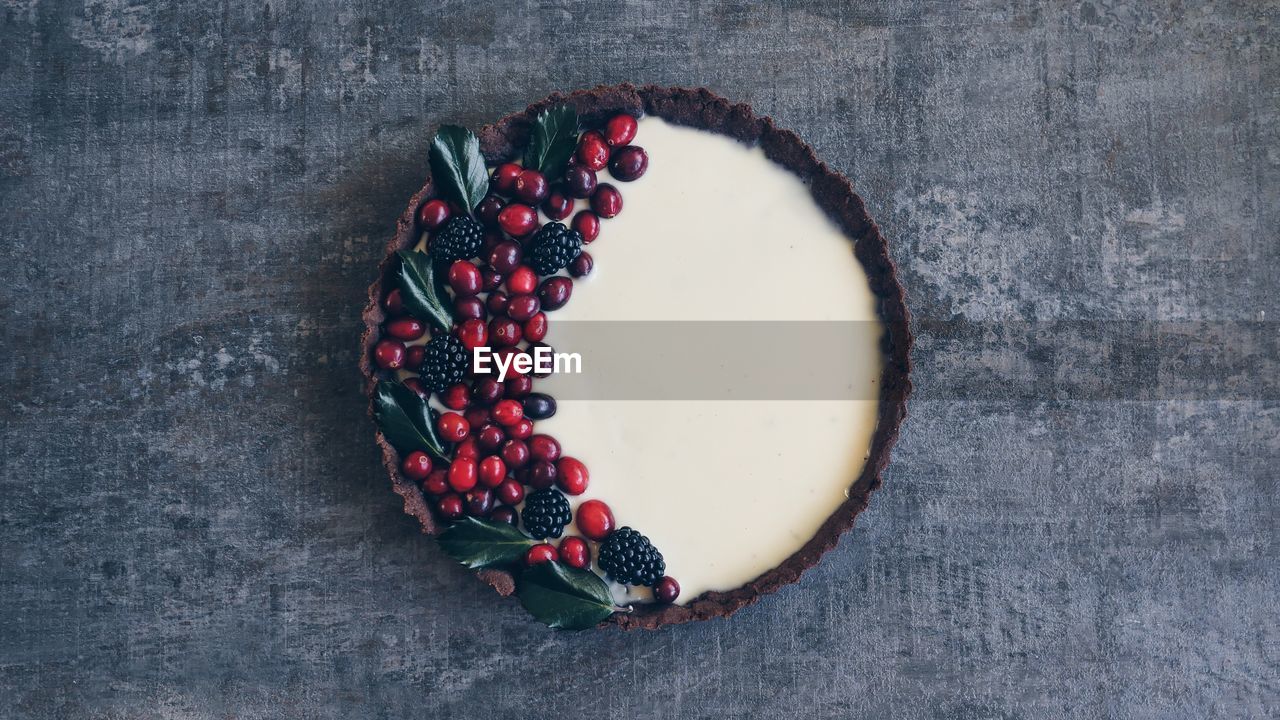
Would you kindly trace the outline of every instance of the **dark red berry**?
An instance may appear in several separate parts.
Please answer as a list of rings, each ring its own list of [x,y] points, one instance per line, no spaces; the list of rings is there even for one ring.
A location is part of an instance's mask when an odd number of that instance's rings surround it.
[[[407,377],[402,382],[403,385],[411,390],[423,400],[428,400],[430,396],[430,392],[420,378],[414,377]],[[412,346],[406,350],[406,364],[413,353],[411,352],[415,349],[421,350],[421,346]],[[417,364],[421,365],[421,358]],[[409,366],[407,363],[407,367],[417,367],[415,366]]]
[[[511,478],[507,478],[502,481],[496,489],[495,493],[500,502],[509,505],[516,505],[523,501],[525,494],[523,486],[517,481]]]
[[[401,341],[393,339],[382,339],[375,345],[374,354],[375,361],[379,367],[390,370],[403,368],[405,358],[405,346]]]
[[[518,199],[529,205],[536,205],[547,198],[549,191],[549,185],[546,178],[540,172],[530,169],[525,169],[516,178],[514,193]]]
[[[466,492],[474,488],[477,482],[477,463],[475,459],[468,457],[456,457],[448,469],[448,481],[451,488],[457,492]]]
[[[593,257],[588,253],[583,251],[572,261],[568,267],[568,271],[571,276],[575,278],[579,278],[584,277],[590,274],[593,268]]]
[[[465,508],[462,496],[456,493],[450,493],[438,499],[436,507],[437,512],[444,520],[449,521],[460,519],[464,514]]]
[[[523,322],[533,317],[540,309],[540,303],[539,298],[532,295],[517,295],[510,299],[507,310],[507,315],[512,319],[518,322]]]
[[[471,516],[481,518],[487,517],[493,509],[495,496],[491,488],[475,488],[464,495],[466,513]]]
[[[503,387],[501,383],[494,377],[483,377],[477,379],[474,383],[472,389],[472,398],[474,402],[487,406],[496,402],[502,397]]]
[[[499,215],[501,211],[507,204],[500,196],[490,194],[483,198],[474,210],[475,216],[485,228],[492,229],[500,227],[498,220]]]
[[[542,210],[550,219],[559,221],[569,217],[573,210],[574,204],[574,199],[569,197],[562,189],[558,188],[551,191],[542,206]]]
[[[389,321],[386,325],[387,334],[394,338],[405,341],[410,341],[418,339],[425,335],[426,330],[424,325],[416,319],[411,317],[404,317]]]
[[[523,417],[523,409],[521,403],[515,400],[509,399],[504,399],[497,402],[494,406],[491,412],[494,420],[499,424],[505,426],[509,426],[513,425]]]
[[[530,342],[535,342],[543,340],[546,336],[548,329],[548,320],[545,312],[538,312],[522,325],[523,337]]]
[[[587,198],[594,192],[598,182],[596,172],[581,165],[574,164],[569,166],[566,172],[564,180],[565,190],[569,196],[582,199]]]
[[[626,146],[615,151],[610,161],[609,169],[612,176],[619,181],[629,182],[637,179],[642,176],[647,168],[648,161],[647,154],[643,149],[637,146]]]
[[[581,538],[574,536],[569,536],[562,539],[559,544],[558,551],[560,561],[572,568],[585,569],[590,565],[590,549],[586,542]]]
[[[524,237],[537,228],[537,214],[530,206],[518,203],[513,203],[504,207],[498,216],[498,223],[502,230],[515,237]]]
[[[557,475],[557,484],[566,495],[579,495],[586,491],[589,484],[589,473],[585,465],[574,457],[565,456],[556,461]]]
[[[488,328],[483,320],[471,318],[462,322],[456,333],[458,339],[467,350],[473,350],[478,347],[486,346],[488,339]]]
[[[577,231],[582,235],[584,243],[591,243],[598,237],[600,228],[600,221],[598,216],[593,212],[589,210],[584,210],[577,213],[574,217],[571,223],[572,229]]]
[[[474,461],[479,458],[480,452],[473,437],[469,437],[456,446],[454,451],[455,459],[469,458]],[[472,412],[468,409],[468,413]],[[469,425],[471,420],[468,420]]]
[[[432,462],[430,456],[423,452],[419,451],[415,451],[408,454],[402,463],[401,469],[403,473],[407,478],[420,482],[426,480],[432,471]]]
[[[518,513],[516,509],[508,505],[503,505],[494,509],[491,513],[489,519],[496,522],[502,522],[514,526],[518,523]]]
[[[495,347],[516,346],[522,338],[520,326],[514,320],[504,317],[497,317],[490,321],[489,328],[489,337]]]
[[[623,205],[621,193],[613,185],[606,183],[601,183],[591,197],[590,204],[593,211],[602,218],[612,218],[620,213]]]
[[[680,593],[680,587],[678,582],[671,576],[664,576],[653,586],[654,596],[656,601],[663,604],[671,604],[677,599]]]
[[[608,145],[612,147],[618,147],[626,145],[635,138],[638,126],[637,120],[633,116],[625,114],[620,114],[614,116],[607,121],[603,134]]]
[[[511,295],[532,294],[537,286],[538,279],[535,271],[530,267],[526,265],[522,265],[511,272],[506,280],[506,285],[507,289]]]
[[[521,247],[517,242],[505,241],[495,247],[489,255],[489,264],[497,271],[505,275],[518,267],[523,255]]]
[[[523,403],[523,408],[525,416],[534,420],[546,419],[555,415],[557,408],[554,398],[544,393],[533,393],[524,398]]]
[[[610,508],[602,501],[593,499],[585,501],[578,507],[576,515],[576,524],[579,531],[590,540],[603,541],[615,527],[615,522]]]
[[[533,460],[530,464],[528,470],[528,483],[536,489],[544,489],[552,487],[556,482],[558,474],[558,470],[554,464],[545,460]]]
[[[533,382],[533,378],[525,375],[517,375],[513,377],[508,377],[504,384],[504,397],[515,400],[521,400],[530,394]]]
[[[470,297],[461,297],[455,298],[454,303],[455,315],[460,319],[483,319],[485,316],[485,306],[483,301],[479,297],[472,296]]]
[[[487,267],[481,270],[482,290],[486,292],[492,291],[501,285],[504,279],[504,275],[491,268]]]
[[[456,295],[463,296],[470,296],[475,295],[480,291],[482,283],[481,273],[475,264],[467,260],[458,260],[450,265],[448,272],[448,281],[451,288]]]
[[[543,281],[537,290],[541,309],[548,311],[554,311],[564,306],[569,300],[572,294],[573,284],[572,279],[562,276],[553,276]]]
[[[555,562],[558,558],[558,553],[555,547],[548,543],[539,543],[529,548],[525,556],[525,563],[530,566],[548,562]]]
[[[521,420],[507,429],[507,433],[510,438],[525,440],[529,438],[533,432],[533,422],[527,418],[522,418]]]
[[[483,450],[489,452],[496,452],[506,440],[506,434],[502,427],[495,424],[490,423],[481,427],[476,436],[478,446]]]
[[[553,462],[559,458],[561,453],[561,445],[552,437],[545,434],[539,434],[531,436],[528,441],[530,456],[535,459]]]
[[[507,474],[507,469],[504,461],[498,456],[489,456],[482,459],[478,466],[478,479],[479,483],[487,488],[497,488],[503,481]]]
[[[525,441],[521,439],[511,439],[504,443],[500,451],[501,456],[509,468],[516,469],[523,467],[530,460],[530,455],[528,447]]]
[[[453,443],[461,442],[470,434],[470,425],[461,414],[454,412],[441,413],[436,422],[437,430],[443,440]]]
[[[388,292],[384,299],[382,304],[384,309],[388,315],[394,317],[403,314],[404,310],[401,290],[397,288]]]
[[[404,369],[414,371],[418,370],[422,364],[425,358],[425,346],[421,345],[406,346],[404,362]],[[405,380],[416,380],[422,386],[420,378],[408,378]],[[423,387],[425,391],[425,385]]]
[[[506,195],[511,195],[515,188],[516,181],[523,169],[520,165],[513,163],[506,163],[497,167],[494,171],[491,177],[491,185],[494,190]]]
[[[449,387],[440,394],[441,402],[451,410],[462,411],[466,410],[470,402],[470,389],[466,384],[460,383]]]
[[[499,290],[495,290],[491,292],[486,301],[487,308],[490,313],[496,315],[505,313],[509,300],[509,296],[504,292]]]
[[[433,471],[422,484],[424,492],[437,497],[446,494],[449,490],[447,479],[447,470],[443,468],[438,468]]]
[[[442,226],[450,217],[451,211],[447,203],[440,199],[432,199],[423,204],[418,211],[417,218],[420,225],[427,230],[434,230]]]
[[[605,168],[608,162],[610,149],[603,135],[597,131],[592,130],[584,133],[580,136],[576,156],[580,164],[594,171],[599,171]]]

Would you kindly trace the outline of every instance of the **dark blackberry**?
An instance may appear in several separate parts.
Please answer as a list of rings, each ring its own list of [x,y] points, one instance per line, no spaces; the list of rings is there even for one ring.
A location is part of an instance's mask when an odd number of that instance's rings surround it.
[[[470,364],[469,354],[465,346],[454,336],[441,334],[432,338],[424,347],[424,357],[420,371],[421,381],[429,391],[440,392],[452,385],[459,383],[465,378]]]
[[[564,527],[571,521],[571,510],[566,497],[555,487],[536,491],[527,496],[524,507],[521,511],[521,519],[527,532],[535,539],[558,538],[562,535]]]
[[[525,255],[527,263],[541,276],[551,275],[569,265],[580,253],[584,238],[578,231],[570,229],[560,222],[549,222],[536,232],[529,241]]]
[[[648,538],[629,527],[623,527],[609,534],[600,547],[597,558],[598,566],[612,579],[621,584],[651,586],[665,575],[665,562],[661,554],[651,543]]]
[[[469,216],[464,215],[450,219],[437,234],[432,237],[429,248],[431,256],[443,262],[450,263],[462,259],[469,259],[478,255],[483,242],[484,231],[479,222]]]

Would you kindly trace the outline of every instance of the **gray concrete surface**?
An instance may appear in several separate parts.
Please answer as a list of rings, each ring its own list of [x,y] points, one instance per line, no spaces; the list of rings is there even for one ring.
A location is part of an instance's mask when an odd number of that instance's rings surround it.
[[[1280,631],[1277,627],[1280,413],[1273,376],[1280,273],[1277,2],[791,2],[759,8],[724,2],[172,2],[3,0],[0,4],[0,389],[0,718],[803,717],[1072,718],[1267,717],[1280,709]],[[731,619],[649,633],[551,634],[444,558],[401,511],[378,467],[355,366],[359,306],[393,219],[424,173],[428,128],[441,121],[485,122],[555,90],[619,81],[708,85],[793,127],[855,181],[890,238],[918,320],[917,395],[885,487],[853,533],[805,580]],[[1078,320],[1247,323],[1256,345],[1228,368],[1214,346],[1188,345],[1189,363],[1118,345],[1123,335],[1044,348],[991,331],[948,336],[947,323]],[[1159,374],[1181,390],[1154,397],[1075,397],[1071,383],[1122,370],[1125,378]],[[1017,387],[1043,370],[1064,381],[1029,393]]]

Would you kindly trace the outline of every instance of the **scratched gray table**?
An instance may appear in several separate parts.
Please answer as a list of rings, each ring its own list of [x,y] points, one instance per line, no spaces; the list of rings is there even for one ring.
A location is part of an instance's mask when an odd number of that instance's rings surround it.
[[[1279,316],[1280,51],[1276,2],[888,2],[789,2],[769,9],[714,2],[247,3],[5,0],[0,6],[0,261],[3,352],[0,361],[0,718],[797,717],[1274,717],[1280,705],[1280,630],[1276,630],[1280,422],[1273,323]],[[446,120],[478,125],[556,90],[620,81],[707,85],[794,128],[855,182],[890,239],[917,320],[916,397],[884,486],[854,532],[805,579],[731,619],[644,633],[551,634],[443,557],[402,512],[378,466],[355,365],[359,307],[394,218],[423,175],[429,127]],[[1194,321],[1248,336],[1224,359],[1217,345],[1150,346],[1154,328]]]

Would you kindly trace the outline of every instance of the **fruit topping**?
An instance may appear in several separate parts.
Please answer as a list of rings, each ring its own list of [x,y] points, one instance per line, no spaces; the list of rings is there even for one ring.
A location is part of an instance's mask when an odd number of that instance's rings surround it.
[[[535,210],[528,205],[517,203],[512,203],[503,208],[498,215],[498,224],[504,232],[515,237],[525,237],[537,227],[537,215]]]
[[[425,453],[421,451],[415,451],[408,454],[402,463],[401,469],[404,475],[410,479],[420,482],[425,481],[430,475],[432,471],[432,462],[430,457]]]
[[[525,416],[533,420],[541,420],[554,416],[556,412],[557,408],[556,402],[552,396],[542,393],[533,393],[524,398],[523,403],[523,411]]]
[[[626,145],[634,139],[639,125],[635,117],[625,114],[620,114],[614,116],[607,121],[603,134],[608,145],[612,147],[618,147]]]
[[[582,165],[571,165],[566,171],[564,179],[565,190],[570,197],[582,199],[589,198],[596,188],[598,179],[595,171]]]
[[[663,576],[653,587],[654,595],[657,602],[665,604],[673,603],[679,595],[680,591],[680,585],[672,576]]]
[[[568,499],[558,490],[549,488],[536,491],[528,495],[521,513],[521,519],[527,532],[536,539],[559,538],[563,533],[564,528],[572,520]]]
[[[568,267],[568,271],[571,276],[575,278],[579,278],[584,277],[590,274],[593,268],[593,259],[591,255],[584,250]]]
[[[547,198],[549,191],[549,184],[543,174],[535,170],[524,170],[517,177],[514,189],[515,196],[521,201],[529,205],[536,205]]]
[[[575,458],[566,456],[561,458],[556,462],[557,474],[557,486],[566,494],[572,496],[580,495],[586,491],[589,483],[589,474],[585,465]]]
[[[439,228],[449,219],[451,212],[447,202],[441,199],[437,198],[429,200],[420,207],[417,214],[418,223],[426,230],[434,230]]]
[[[558,549],[560,561],[572,568],[585,569],[590,565],[591,556],[589,546],[582,538],[574,536],[568,536],[560,541]]]
[[[438,335],[430,340],[425,346],[425,353],[421,368],[421,380],[427,388],[434,392],[438,392],[462,381],[468,371],[470,364],[470,354],[461,341],[451,335]]]
[[[541,276],[551,275],[567,266],[580,253],[584,238],[578,231],[570,229],[560,222],[548,222],[529,241],[527,257],[530,266]]]
[[[661,554],[650,542],[647,537],[629,527],[622,527],[608,535],[599,548],[597,563],[609,578],[626,585],[649,586],[653,585],[665,574],[665,563]]]
[[[468,259],[476,256],[479,252],[483,241],[484,231],[479,222],[468,216],[459,216],[449,220],[437,234],[430,241],[430,250],[432,257],[445,262]]]
[[[399,340],[386,338],[379,341],[374,347],[374,358],[377,365],[384,369],[392,370],[404,367],[405,354],[406,350],[405,345]]]
[[[602,182],[591,196],[590,205],[593,211],[599,216],[606,219],[614,217],[621,212],[623,203],[621,194],[614,185]]]
[[[558,310],[568,302],[572,294],[573,282],[567,277],[551,277],[542,282],[538,290],[541,309],[548,311]]]
[[[580,136],[576,156],[577,162],[589,169],[597,172],[605,168],[608,162],[610,150],[605,138],[600,132],[592,130],[584,133]]]
[[[584,244],[592,242],[598,237],[600,226],[599,217],[593,212],[589,210],[584,210],[577,213],[574,217],[571,223],[571,227],[582,235]]]
[[[558,560],[558,553],[555,547],[548,543],[540,543],[529,548],[525,556],[525,561],[527,565],[531,566],[547,562],[553,562]]]
[[[579,531],[590,540],[602,541],[612,532],[615,526],[615,521],[609,506],[602,501],[594,499],[583,502],[577,509],[576,524]]]

